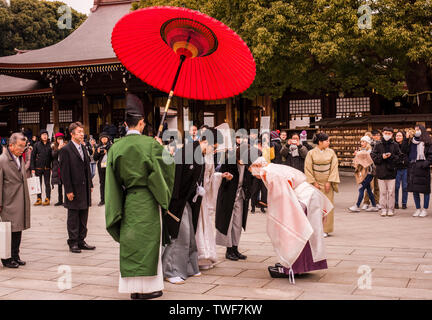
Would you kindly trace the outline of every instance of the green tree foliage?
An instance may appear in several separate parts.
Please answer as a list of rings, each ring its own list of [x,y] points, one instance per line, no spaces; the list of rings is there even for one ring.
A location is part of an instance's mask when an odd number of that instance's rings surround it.
[[[0,56],[11,55],[16,53],[13,49],[30,50],[37,49],[55,44],[65,38],[79,26],[88,17],[72,9],[72,29],[59,29],[57,23],[62,14],[58,13],[57,9],[65,3],[57,1],[54,2],[35,0],[11,0],[10,7],[0,0]]]
[[[377,0],[373,1],[347,0],[288,0],[283,1],[261,0],[141,0],[133,9],[157,5],[183,6],[203,12],[225,23],[240,35],[250,47],[257,64],[257,76],[253,86],[247,91],[246,96],[270,95],[274,98],[280,98],[284,92],[300,90],[310,93],[337,92],[360,94],[374,89],[380,94],[390,99],[404,94],[403,83],[407,83],[410,92],[418,92],[432,89],[432,0]],[[358,13],[359,7],[367,3],[372,10],[372,29],[360,28],[358,22],[363,13]],[[425,96],[421,103],[428,104]]]

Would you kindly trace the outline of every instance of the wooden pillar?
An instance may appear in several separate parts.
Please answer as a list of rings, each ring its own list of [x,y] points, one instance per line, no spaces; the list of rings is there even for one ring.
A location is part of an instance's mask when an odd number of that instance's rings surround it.
[[[17,132],[18,130],[18,109],[16,105],[9,108],[9,119],[10,123],[9,126],[12,132]],[[39,133],[33,133],[36,135]]]
[[[273,127],[274,129],[274,116],[273,104],[272,100],[270,96],[266,95],[265,97],[264,95],[264,102],[263,100],[264,106],[264,116],[270,116],[270,131]]]
[[[232,98],[227,98],[226,101],[226,117],[225,121],[229,126],[229,127],[233,129],[234,128],[233,123],[233,103]]]
[[[183,103],[183,99],[181,98],[178,99],[177,114],[177,128],[179,135],[179,140],[182,141],[184,134],[184,120]]]
[[[53,115],[54,133],[60,132],[59,131],[60,128],[59,123],[59,105],[57,97],[53,94],[52,99],[52,109]]]
[[[86,135],[89,135],[89,111],[88,98],[84,89],[82,92],[82,117],[83,121],[84,131]]]

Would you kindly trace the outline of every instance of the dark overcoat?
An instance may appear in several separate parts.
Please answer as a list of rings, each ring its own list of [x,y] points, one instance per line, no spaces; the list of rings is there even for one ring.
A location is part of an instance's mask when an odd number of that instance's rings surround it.
[[[74,194],[74,199],[70,202],[66,195],[65,200],[64,207],[74,210],[83,210],[88,209],[91,205],[91,188],[93,188],[90,169],[90,159],[85,147],[81,145],[84,157],[84,162],[82,159],[74,143],[72,141],[60,150],[60,164],[61,180],[64,186],[65,194],[72,193]]]
[[[169,211],[178,218],[181,220],[178,222],[169,215],[164,215],[164,222],[171,237],[173,238],[177,238],[184,209],[188,201],[192,209],[192,216],[194,231],[196,232],[202,198],[203,197],[197,197],[196,201],[193,202],[196,192],[197,185],[202,183],[204,175],[204,161],[197,161],[194,158],[193,163],[186,163],[186,153],[189,151],[187,147],[184,147],[176,153],[175,159],[176,163],[174,185],[171,201],[169,207]],[[194,154],[199,147],[199,142],[195,141],[193,145]]]
[[[220,170],[221,173],[228,172],[234,176],[230,181],[224,178],[218,192],[216,210],[216,229],[223,234],[227,235],[233,211],[239,180],[239,172],[237,164],[223,164]],[[252,175],[248,170],[249,166],[245,164],[243,183],[243,190],[245,197],[243,201],[243,209],[242,226],[244,230],[246,230],[246,226],[248,211],[248,205],[251,197]]]

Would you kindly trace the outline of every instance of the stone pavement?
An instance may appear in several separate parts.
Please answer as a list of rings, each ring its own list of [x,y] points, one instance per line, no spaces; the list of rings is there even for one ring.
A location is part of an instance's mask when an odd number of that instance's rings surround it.
[[[266,234],[266,216],[260,213],[249,216],[247,232],[243,233],[239,249],[248,256],[248,260],[235,262],[224,260],[224,248],[218,247],[220,261],[215,268],[204,272],[202,276],[188,279],[184,285],[173,285],[165,282],[164,295],[159,299],[197,300],[230,299],[300,299],[432,299],[432,215],[425,218],[415,218],[411,216],[414,210],[412,195],[409,196],[408,210],[397,210],[395,217],[381,217],[376,213],[348,213],[346,208],[354,203],[357,195],[353,177],[342,177],[341,192],[336,195],[335,233],[325,240],[328,256],[329,269],[295,277],[295,285],[289,283],[288,279],[271,279],[266,267],[277,262],[271,243]],[[23,233],[21,256],[28,264],[18,269],[6,269],[0,266],[0,299],[64,299],[68,300],[77,299],[129,299],[129,294],[118,294],[118,244],[113,241],[105,230],[104,208],[99,207],[98,177],[94,177],[95,187],[93,195],[93,206],[90,211],[88,243],[98,247],[95,251],[74,254],[69,252],[66,242],[66,210],[62,207],[32,207],[32,227]],[[70,266],[72,281],[70,290],[64,286],[65,273],[61,266]],[[57,189],[53,193],[53,203],[57,201]]]

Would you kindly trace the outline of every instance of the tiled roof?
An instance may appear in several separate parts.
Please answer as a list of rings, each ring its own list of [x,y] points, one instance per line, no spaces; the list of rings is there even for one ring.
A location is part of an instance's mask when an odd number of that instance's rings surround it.
[[[94,12],[90,14],[86,21],[76,30],[66,38],[58,43],[48,47],[10,56],[0,57],[0,73],[6,69],[37,69],[51,67],[78,66],[85,65],[92,65],[118,62],[115,54],[111,46],[111,33],[116,23],[119,19],[130,11],[131,6],[131,2],[118,1],[118,4],[104,5],[100,4]]]

